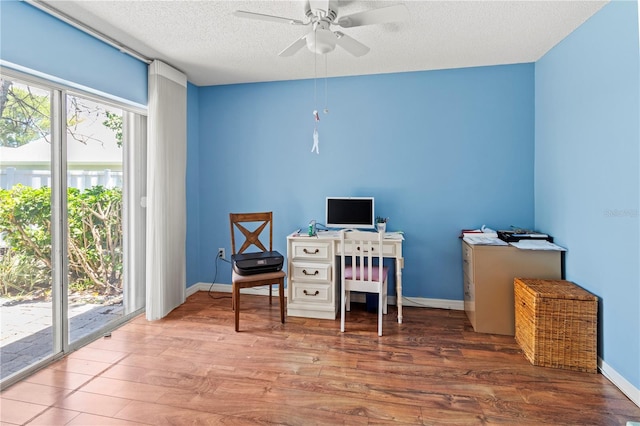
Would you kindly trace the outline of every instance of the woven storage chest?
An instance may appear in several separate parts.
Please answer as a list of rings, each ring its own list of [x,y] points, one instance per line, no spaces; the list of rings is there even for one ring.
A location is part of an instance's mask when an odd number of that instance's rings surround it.
[[[574,370],[593,373],[597,372],[597,297],[569,281],[515,278],[514,283],[515,309],[515,339],[522,349],[527,359],[534,365]]]

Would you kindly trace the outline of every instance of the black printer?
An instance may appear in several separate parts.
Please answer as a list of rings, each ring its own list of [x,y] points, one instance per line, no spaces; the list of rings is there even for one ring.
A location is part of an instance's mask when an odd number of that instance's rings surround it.
[[[233,270],[240,275],[250,275],[269,272],[278,272],[283,268],[284,258],[278,251],[268,251],[266,252],[248,253],[236,254],[232,255]]]
[[[553,238],[547,234],[539,233],[539,232],[521,229],[516,229],[512,230],[501,230],[497,231],[498,238],[506,242],[517,242],[523,240],[529,240],[533,239],[540,240],[545,240],[549,242],[553,242]]]

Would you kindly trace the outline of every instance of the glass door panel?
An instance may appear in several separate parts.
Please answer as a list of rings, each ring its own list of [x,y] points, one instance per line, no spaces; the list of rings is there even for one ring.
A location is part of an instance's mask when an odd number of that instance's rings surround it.
[[[52,92],[14,79],[0,78],[0,325],[0,379],[4,379],[49,357],[61,349],[54,347],[56,322],[53,313],[53,302],[57,294],[53,287],[54,263],[52,259],[52,147],[51,115]]]
[[[20,78],[0,74],[0,386],[13,383],[64,353],[91,341],[142,311],[144,307],[145,249],[146,117],[85,96],[71,95],[60,89],[46,88],[46,82],[28,83]]]
[[[67,115],[66,143],[67,189],[67,243],[68,281],[67,285],[68,303],[69,341],[70,347],[98,332],[124,315],[123,292],[123,182],[123,111],[89,99],[68,95],[66,99]]]

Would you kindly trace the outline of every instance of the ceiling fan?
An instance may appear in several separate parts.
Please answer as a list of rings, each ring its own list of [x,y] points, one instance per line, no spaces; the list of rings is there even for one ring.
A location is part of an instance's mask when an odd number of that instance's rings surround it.
[[[399,4],[365,11],[343,16],[338,16],[338,0],[306,0],[305,5],[305,20],[301,20],[239,10],[233,13],[237,17],[282,23],[292,25],[312,26],[312,30],[295,41],[279,53],[281,57],[292,56],[306,45],[309,50],[317,54],[325,54],[334,50],[337,45],[356,57],[362,56],[370,51],[368,47],[340,31],[332,31],[330,26],[338,26],[344,28],[401,21],[409,18],[409,12],[405,5]]]

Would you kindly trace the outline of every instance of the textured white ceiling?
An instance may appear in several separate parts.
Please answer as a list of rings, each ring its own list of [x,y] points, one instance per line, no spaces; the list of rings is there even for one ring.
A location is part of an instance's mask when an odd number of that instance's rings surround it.
[[[304,20],[304,1],[206,1],[184,0],[167,1],[147,0],[109,1],[82,0],[66,1],[41,1],[150,58],[160,59],[185,72],[191,82],[199,86],[312,78],[325,75],[332,76],[358,75],[534,62],[605,5],[608,1],[583,1],[565,0],[543,1],[371,1],[339,0],[338,17],[361,11],[402,3],[409,9],[410,19],[405,22],[341,29],[345,33],[371,48],[368,54],[357,59],[338,47],[328,55],[316,57],[305,48],[292,57],[279,57],[278,53],[308,31],[309,27],[242,19],[231,14],[237,9]]]

